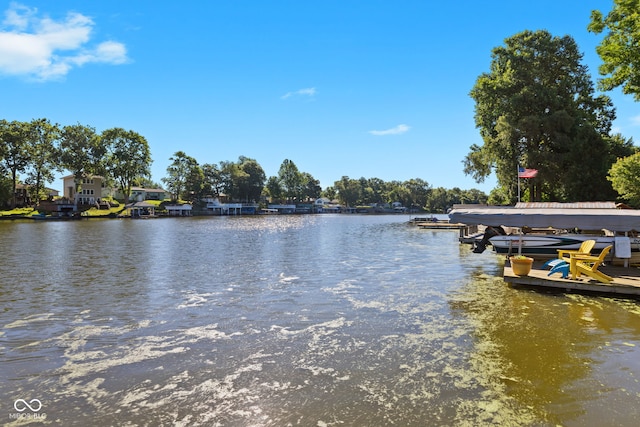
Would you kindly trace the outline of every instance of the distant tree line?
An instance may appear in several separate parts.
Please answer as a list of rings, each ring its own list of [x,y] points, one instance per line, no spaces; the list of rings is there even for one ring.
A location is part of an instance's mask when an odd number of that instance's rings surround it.
[[[27,122],[0,120],[0,200],[8,201],[9,207],[16,207],[16,189],[18,182],[28,184],[31,199],[37,203],[46,193],[45,186],[53,180],[56,172],[69,171],[75,178],[76,191],[81,191],[83,178],[93,175],[102,176],[108,185],[119,188],[126,197],[130,196],[132,186],[160,187],[150,177],[151,156],[148,141],[137,132],[120,128],[111,128],[99,133],[93,127],[80,124],[61,126],[43,118]],[[486,202],[487,196],[477,190],[463,191],[459,189],[447,190],[443,188],[432,189],[426,181],[418,178],[402,182],[394,181],[386,182],[377,178],[350,179],[347,175],[324,190],[310,173],[300,171],[293,161],[285,158],[276,176],[267,177],[261,165],[254,159],[241,155],[236,162],[226,161],[199,164],[197,160],[180,150],[170,158],[171,162],[162,181],[174,198],[195,202],[208,196],[217,197],[223,194],[232,200],[246,202],[257,202],[265,199],[275,203],[306,203],[323,196],[349,206],[356,206],[400,202],[404,206],[444,213],[453,203],[468,202]]]
[[[438,188],[434,189],[424,180],[417,178],[402,182],[398,181],[386,182],[378,178],[366,178],[354,179],[344,176],[332,185],[323,190],[319,182],[310,173],[300,171],[293,161],[287,158],[283,161],[276,176],[267,177],[256,159],[240,156],[237,162],[224,161],[217,164],[207,163],[200,165],[197,160],[182,151],[178,151],[170,158],[171,162],[167,169],[167,177],[161,179],[174,198],[195,202],[207,196],[218,197],[223,194],[236,201],[255,202],[265,199],[272,203],[287,203],[292,204],[307,203],[321,197],[337,200],[344,205],[352,207],[378,205],[388,205],[394,202],[400,202],[404,206],[432,212],[445,212],[455,203],[486,203],[487,195],[478,190],[467,190]]]

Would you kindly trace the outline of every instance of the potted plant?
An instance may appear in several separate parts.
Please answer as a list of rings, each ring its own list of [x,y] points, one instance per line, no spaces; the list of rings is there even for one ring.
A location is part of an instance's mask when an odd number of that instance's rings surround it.
[[[518,255],[516,256],[512,256],[509,258],[513,273],[519,276],[525,276],[529,274],[532,268],[533,258],[522,255]]]

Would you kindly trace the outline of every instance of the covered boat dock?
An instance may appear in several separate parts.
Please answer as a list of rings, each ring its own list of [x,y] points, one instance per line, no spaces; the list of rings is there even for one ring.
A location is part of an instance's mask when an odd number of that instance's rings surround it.
[[[611,205],[605,207],[602,203],[584,204],[569,204],[556,203],[545,206],[530,204],[526,206],[506,207],[476,206],[467,205],[454,208],[450,213],[450,221],[469,225],[500,226],[519,228],[527,227],[540,228],[594,230],[607,230],[618,236],[626,236],[640,232],[640,210],[611,208]],[[541,288],[553,288],[561,291],[598,293],[613,296],[640,297],[640,269],[631,265],[636,263],[633,257],[619,258],[615,257],[600,267],[601,271],[614,279],[609,283],[602,283],[595,280],[588,280],[584,277],[576,279],[563,278],[558,274],[549,275],[550,270],[542,268],[542,262],[535,262],[531,272],[525,276],[517,276],[507,261],[503,273],[504,281],[510,284]],[[625,267],[616,266],[615,263],[624,260]]]
[[[554,207],[550,208],[532,207],[499,207],[485,206],[473,207],[469,204],[463,207],[455,208],[449,214],[449,222],[471,225],[518,227],[568,229],[578,228],[584,230],[600,230],[604,229],[616,232],[640,231],[640,210],[603,208],[599,207],[591,208]]]

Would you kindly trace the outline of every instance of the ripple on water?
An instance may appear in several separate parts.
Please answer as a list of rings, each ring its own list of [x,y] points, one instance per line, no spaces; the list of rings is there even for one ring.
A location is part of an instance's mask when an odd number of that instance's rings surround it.
[[[0,299],[18,302],[0,313],[0,373],[10,381],[0,383],[1,396],[10,402],[17,395],[42,399],[50,420],[71,425],[403,425],[596,425],[597,410],[614,414],[615,421],[629,421],[639,412],[627,403],[640,393],[637,383],[640,311],[635,304],[586,297],[546,295],[508,288],[499,278],[502,263],[490,253],[475,255],[457,243],[457,232],[431,232],[406,226],[398,217],[339,216],[290,216],[255,218],[198,218],[139,222],[115,221],[62,225],[55,239],[70,239],[60,244],[74,260],[92,247],[85,242],[103,239],[110,246],[124,249],[95,260],[100,277],[81,278],[41,254],[56,280],[44,286],[25,269],[19,269],[26,288],[0,287]],[[138,245],[155,235],[152,245]]]

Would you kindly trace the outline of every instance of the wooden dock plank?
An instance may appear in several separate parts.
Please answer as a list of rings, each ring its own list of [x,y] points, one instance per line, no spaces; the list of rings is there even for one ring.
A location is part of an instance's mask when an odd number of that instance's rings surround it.
[[[640,269],[611,266],[602,267],[601,271],[614,278],[612,282],[608,284],[598,282],[592,279],[582,277],[576,280],[568,279],[562,279],[559,273],[548,277],[549,270],[536,265],[527,276],[516,276],[510,266],[507,264],[504,268],[503,276],[505,281],[509,283],[534,287],[538,287],[553,288],[568,291],[580,291],[593,292],[615,296],[619,296],[640,297]]]
[[[428,222],[420,222],[416,224],[419,228],[428,229],[460,229],[466,227],[464,224],[452,223],[447,222],[443,221],[436,222],[432,222],[426,221]]]

